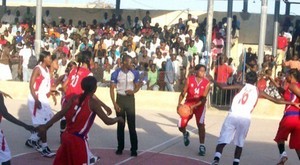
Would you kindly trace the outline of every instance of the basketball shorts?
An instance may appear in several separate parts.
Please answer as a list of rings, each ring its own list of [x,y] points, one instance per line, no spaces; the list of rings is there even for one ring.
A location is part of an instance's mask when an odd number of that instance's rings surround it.
[[[193,114],[187,117],[180,117],[179,121],[178,122],[178,127],[181,128],[185,128],[187,125],[190,119],[192,119],[193,115],[195,115],[196,121],[197,126],[199,124],[204,124],[205,116],[205,111],[206,113],[205,106],[202,105],[197,107],[193,110]],[[196,103],[194,102],[186,102],[183,104],[190,106]]]
[[[88,159],[90,156],[88,150],[89,152],[87,141],[84,139],[75,135],[65,132],[62,135],[62,141],[61,145],[58,150],[54,161],[53,165],[81,165],[85,164],[88,165]]]
[[[292,149],[300,150],[300,120],[299,116],[286,116],[285,118],[284,116],[280,122],[278,130],[275,139],[273,140],[277,142],[286,141],[289,135],[290,135],[289,147]]]
[[[39,100],[41,103],[41,109],[39,109],[36,107],[35,106],[35,102],[31,95],[30,94],[28,101],[28,108],[30,112],[32,120],[33,125],[41,125],[47,123],[53,116],[54,115],[50,106],[48,98],[45,95],[45,98],[39,98]]]
[[[244,145],[245,139],[246,137],[250,126],[251,120],[250,118],[247,118],[235,115],[229,114],[226,118],[223,124],[218,141],[218,144],[230,144],[233,139],[236,146],[243,147]]]
[[[0,164],[3,164],[1,163],[6,162],[10,160],[11,158],[11,153],[6,141],[6,140],[3,134],[3,132],[0,128]]]

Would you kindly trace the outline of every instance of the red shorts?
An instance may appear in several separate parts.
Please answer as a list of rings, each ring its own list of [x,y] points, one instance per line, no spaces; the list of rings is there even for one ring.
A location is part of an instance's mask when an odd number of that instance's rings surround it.
[[[200,124],[204,124],[205,112],[205,105],[202,105],[197,107],[193,110],[193,114],[188,117],[182,118],[184,117],[180,117],[178,124],[178,127],[181,128],[185,128],[187,125],[189,121],[193,116],[194,113],[196,119],[196,123],[197,125]],[[193,102],[185,102],[184,105],[186,105],[190,106],[197,103]]]
[[[290,133],[290,138],[289,145],[290,149],[293,149],[300,150],[300,117],[298,116],[286,116],[288,117],[283,117],[279,125],[279,127],[276,136],[274,140],[277,142],[286,141]]]
[[[88,146],[86,140],[82,139],[82,138],[72,134],[66,132],[62,134],[62,141],[61,145],[58,150],[54,161],[53,165],[79,165],[88,164]]]

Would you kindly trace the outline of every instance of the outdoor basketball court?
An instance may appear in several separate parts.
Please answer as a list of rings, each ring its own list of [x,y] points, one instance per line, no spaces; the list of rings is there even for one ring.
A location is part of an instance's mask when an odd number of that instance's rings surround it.
[[[177,127],[178,116],[174,109],[166,108],[162,107],[158,110],[139,109],[137,106],[136,121],[139,144],[139,148],[138,157],[130,157],[130,149],[129,134],[127,128],[125,134],[125,150],[121,156],[115,155],[115,148],[117,147],[116,132],[116,125],[111,126],[107,126],[97,118],[90,132],[90,136],[89,143],[93,153],[101,157],[101,161],[97,164],[111,165],[109,164],[170,164],[174,165],[178,164],[194,164],[207,165],[213,158],[218,135],[227,112],[213,109],[207,110],[206,123],[206,148],[207,152],[205,157],[197,156],[199,144],[198,140],[197,129],[194,118],[190,122],[187,128],[190,132],[190,144],[187,148],[183,144],[182,136]],[[276,164],[278,156],[277,146],[273,141],[278,125],[279,119],[270,119],[259,116],[253,118],[242,156],[240,165],[263,165]],[[24,145],[25,141],[30,134],[22,128],[15,125],[3,119],[1,127],[4,132],[13,156],[12,165],[22,165],[26,164],[35,165],[51,165],[54,159],[44,158],[38,153]],[[6,104],[10,112],[18,118],[27,123],[32,123],[26,106],[27,102],[25,99],[6,99]],[[49,146],[52,150],[56,150],[59,146],[59,124],[57,123],[48,131],[48,142]],[[220,164],[225,165],[232,164],[234,149],[234,145],[229,145],[225,147]],[[291,165],[300,164],[295,152],[290,150],[286,146],[289,158],[287,165]],[[55,106],[54,111],[59,110],[59,106]]]

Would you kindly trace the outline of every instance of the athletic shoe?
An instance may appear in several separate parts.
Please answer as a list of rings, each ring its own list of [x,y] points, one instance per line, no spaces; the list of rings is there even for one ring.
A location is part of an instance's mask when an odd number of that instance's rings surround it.
[[[199,153],[197,153],[201,156],[205,156],[206,152],[206,149],[204,145],[200,145],[199,149]]]
[[[33,141],[35,140],[28,139],[25,143],[26,146],[32,148],[36,149],[38,152],[42,152],[42,148],[38,141]]]
[[[56,155],[57,154],[53,152],[49,149],[48,145],[47,147],[43,148],[42,153],[41,151],[42,156],[50,158]]]
[[[131,151],[131,156],[133,157],[137,157],[137,151]]]
[[[183,135],[184,145],[187,146],[188,146],[190,142],[189,137],[189,133],[187,130]]]
[[[276,164],[279,165],[284,165],[285,163],[288,159],[287,155],[286,154],[282,154],[280,157],[280,159],[278,163]]]
[[[213,165],[219,165],[219,160],[215,160],[210,164]]]
[[[100,161],[100,157],[94,155],[90,158],[89,163],[91,165],[93,165],[99,161]]]

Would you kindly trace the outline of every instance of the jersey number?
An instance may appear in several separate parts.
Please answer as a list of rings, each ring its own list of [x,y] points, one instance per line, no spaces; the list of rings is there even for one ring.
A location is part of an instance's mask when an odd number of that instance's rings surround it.
[[[73,75],[71,79],[71,84],[69,84],[73,87],[76,87],[77,83],[78,83],[79,77],[78,75]]]
[[[242,97],[239,102],[239,103],[243,105],[244,104],[245,104],[248,99],[248,95],[249,97],[248,93],[244,93]]]

